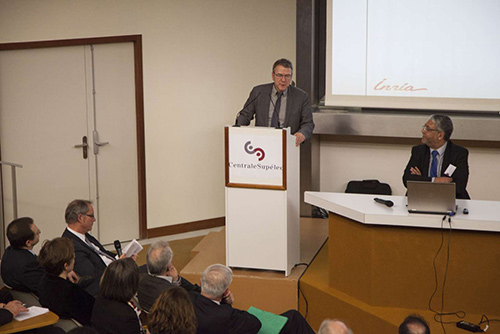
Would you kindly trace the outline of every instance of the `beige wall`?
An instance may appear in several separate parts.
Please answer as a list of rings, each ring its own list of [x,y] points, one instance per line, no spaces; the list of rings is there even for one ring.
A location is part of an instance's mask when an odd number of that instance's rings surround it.
[[[223,126],[234,122],[235,116],[244,103],[253,85],[270,81],[271,65],[277,58],[286,57],[295,62],[295,0],[165,0],[147,1],[113,0],[104,1],[96,0],[65,1],[53,0],[0,0],[0,43],[136,34],[143,34],[143,46],[148,224],[151,228],[224,216],[223,131]]]

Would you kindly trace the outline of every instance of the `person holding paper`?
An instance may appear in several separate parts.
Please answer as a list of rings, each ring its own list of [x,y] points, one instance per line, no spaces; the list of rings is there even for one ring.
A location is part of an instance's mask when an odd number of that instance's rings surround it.
[[[77,199],[69,203],[65,211],[65,218],[67,226],[62,236],[71,240],[74,244],[75,256],[75,260],[74,271],[80,276],[91,279],[85,289],[93,296],[96,296],[99,290],[99,280],[107,266],[112,262],[116,260],[115,254],[107,250],[89,233],[95,221],[94,211],[91,202]],[[137,254],[131,257],[136,261]],[[127,257],[123,253],[121,258]]]
[[[197,334],[257,334],[263,325],[256,316],[246,311],[236,309],[232,307],[235,298],[229,289],[233,276],[232,271],[229,267],[219,264],[214,264],[205,269],[201,276],[201,294],[194,292],[190,292],[190,296],[192,300],[197,320]],[[290,310],[280,315],[287,319],[279,333],[282,334],[314,334],[314,332],[300,313],[295,310]]]
[[[453,143],[450,139],[453,129],[453,124],[449,116],[443,115],[432,115],[422,128],[422,144],[412,148],[412,154],[403,174],[403,182],[406,188],[407,180],[416,181],[423,181],[447,183],[454,182],[456,185],[456,198],[461,199],[471,199],[466,189],[469,175],[468,155],[469,153],[467,149]]]
[[[236,121],[236,125],[249,125],[255,116],[256,120],[255,125],[258,126],[283,128],[290,127],[292,133],[296,138],[296,147],[311,137],[314,127],[311,105],[307,93],[300,89],[289,85],[292,81],[293,69],[292,63],[286,59],[279,59],[274,64],[272,70],[272,77],[273,83],[265,84],[254,87],[242,110],[238,114]]]

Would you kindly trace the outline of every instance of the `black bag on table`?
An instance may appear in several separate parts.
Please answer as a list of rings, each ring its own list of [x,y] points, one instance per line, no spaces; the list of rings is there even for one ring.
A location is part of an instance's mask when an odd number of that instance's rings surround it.
[[[392,195],[392,191],[390,186],[386,183],[382,183],[377,180],[370,180],[354,181],[355,180],[348,182],[345,192],[346,193],[372,194],[385,195]]]

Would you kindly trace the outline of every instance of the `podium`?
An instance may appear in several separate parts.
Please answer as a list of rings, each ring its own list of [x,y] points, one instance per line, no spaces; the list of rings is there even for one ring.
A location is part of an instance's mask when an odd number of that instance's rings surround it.
[[[278,129],[262,127],[233,127],[225,126],[225,181],[226,247],[226,264],[231,267],[284,271],[287,277],[293,268],[300,260],[299,179],[300,149],[295,146],[295,137],[290,134],[290,129]]]

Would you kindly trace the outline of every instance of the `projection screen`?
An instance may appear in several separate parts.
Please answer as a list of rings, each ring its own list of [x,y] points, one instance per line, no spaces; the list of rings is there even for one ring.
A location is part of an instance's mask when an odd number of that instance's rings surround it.
[[[327,57],[325,106],[350,107],[487,111],[500,111],[500,19],[500,0],[328,0]]]

